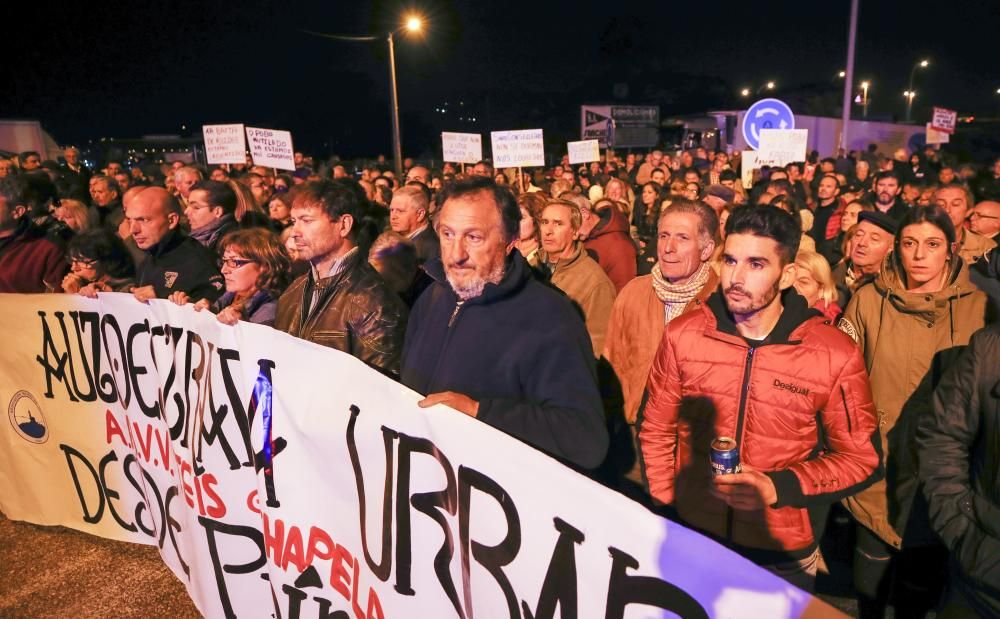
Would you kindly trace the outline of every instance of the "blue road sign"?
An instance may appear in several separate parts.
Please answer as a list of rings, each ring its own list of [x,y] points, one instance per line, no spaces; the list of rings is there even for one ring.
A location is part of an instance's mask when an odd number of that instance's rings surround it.
[[[787,104],[780,100],[772,98],[767,98],[755,102],[744,114],[742,122],[742,134],[747,145],[754,150],[759,148],[760,129],[795,129],[795,120],[793,112]]]

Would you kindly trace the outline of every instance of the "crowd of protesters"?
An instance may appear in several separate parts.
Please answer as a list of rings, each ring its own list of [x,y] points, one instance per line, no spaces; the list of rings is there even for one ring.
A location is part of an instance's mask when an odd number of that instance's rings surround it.
[[[808,591],[824,561],[819,547],[829,506],[839,502],[857,523],[853,573],[861,617],[882,617],[891,604],[899,617],[1000,616],[1000,328],[994,324],[1000,304],[1000,158],[983,166],[955,165],[936,148],[883,154],[872,148],[755,171],[750,188],[743,187],[739,156],[698,148],[677,153],[626,154],[586,165],[498,171],[488,162],[432,169],[406,160],[402,179],[384,165],[355,170],[296,154],[296,170],[288,175],[251,164],[203,167],[181,163],[88,170],[73,147],[56,163],[31,152],[0,161],[0,292],[131,293],[140,303],[161,298],[213,313],[226,325],[245,319],[348,353],[424,395],[422,408],[442,403],[503,431],[713,538]],[[713,476],[709,449],[718,437],[730,437],[739,448],[742,472]]]

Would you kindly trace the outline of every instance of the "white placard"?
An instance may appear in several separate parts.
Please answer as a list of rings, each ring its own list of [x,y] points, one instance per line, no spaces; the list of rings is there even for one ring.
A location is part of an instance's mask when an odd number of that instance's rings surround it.
[[[203,137],[206,150],[207,164],[246,164],[245,132],[243,124],[221,124],[219,125],[203,125]]]
[[[957,121],[957,111],[938,107],[934,107],[931,125],[935,130],[949,134],[954,133]]]
[[[587,163],[600,160],[599,140],[595,139],[590,140],[576,141],[567,143],[569,162],[570,164]]]
[[[578,607],[580,617],[632,617],[640,604],[657,616],[810,618],[842,616],[830,607],[707,538],[652,512],[483,422],[442,406],[419,409],[420,396],[350,356],[256,324],[221,325],[212,314],[156,299],[145,305],[126,294],[102,293],[96,301],[73,295],[0,295],[7,320],[0,323],[0,408],[0,509],[12,520],[66,526],[103,537],[155,545],[206,618],[347,616],[374,619],[519,616],[554,617],[553,608]]]
[[[760,133],[759,156],[760,165],[784,166],[792,162],[804,162],[806,158],[806,152],[808,140],[808,129],[762,129]]]
[[[443,161],[448,162],[471,164],[477,163],[483,159],[482,152],[482,140],[480,134],[442,132]]]
[[[254,164],[257,165],[291,171],[295,171],[294,152],[291,135],[288,131],[246,127],[247,138]]]
[[[536,167],[545,165],[543,134],[543,129],[529,129],[525,130],[497,131],[491,133],[493,163],[495,168]]]
[[[950,139],[949,133],[935,129],[931,123],[926,123],[926,144],[940,144],[949,143]]]

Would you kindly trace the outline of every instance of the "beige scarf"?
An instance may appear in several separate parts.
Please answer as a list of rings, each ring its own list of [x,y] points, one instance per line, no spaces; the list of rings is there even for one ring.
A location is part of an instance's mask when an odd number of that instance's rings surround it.
[[[657,296],[665,306],[665,322],[668,323],[681,314],[684,308],[696,295],[708,281],[710,268],[709,263],[703,263],[697,273],[687,282],[683,284],[673,284],[664,278],[657,263],[651,271],[654,290]]]

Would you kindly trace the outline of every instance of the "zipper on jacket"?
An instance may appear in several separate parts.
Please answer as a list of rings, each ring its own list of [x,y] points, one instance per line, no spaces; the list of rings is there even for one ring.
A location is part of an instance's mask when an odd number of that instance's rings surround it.
[[[459,313],[465,302],[460,299],[456,304],[447,324],[448,329],[445,335],[444,340],[441,344],[438,357],[431,374],[429,382],[432,384],[435,382],[441,363],[444,357],[453,332],[451,330],[455,323]]]
[[[745,416],[745,411],[748,400],[748,393],[750,386],[750,374],[756,347],[751,346],[747,352],[744,369],[740,390],[740,397],[739,401],[736,434],[734,438],[737,446],[740,450],[742,463],[742,438]],[[733,532],[734,511],[732,507],[727,507],[726,538],[732,542]]]
[[[448,323],[449,330],[454,324],[460,310],[463,304],[462,302],[457,302],[453,312],[450,317]]]

